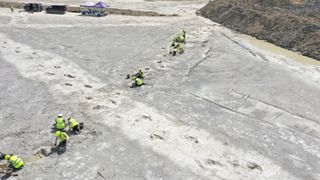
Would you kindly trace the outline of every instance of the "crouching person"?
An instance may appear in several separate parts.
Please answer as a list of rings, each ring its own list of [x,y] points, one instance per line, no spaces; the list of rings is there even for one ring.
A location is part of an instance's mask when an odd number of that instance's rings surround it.
[[[66,149],[67,144],[69,141],[69,136],[64,132],[58,131],[54,134],[56,135],[55,144],[54,144],[55,146],[60,148],[62,149]],[[59,139],[59,144],[57,144],[57,143]]]
[[[54,126],[56,130],[61,131],[63,131],[65,128],[66,124],[64,118],[63,120],[63,115],[61,114],[59,114],[55,121],[55,122]]]
[[[4,159],[8,161],[9,165],[9,167],[13,169],[13,171],[16,171],[22,169],[24,165],[24,163],[21,158],[18,157],[12,154],[11,155],[7,154],[4,154]]]
[[[132,79],[134,81],[131,86],[131,88],[143,86],[142,85],[145,83],[141,80],[143,79],[138,78],[134,76]]]
[[[72,130],[75,134],[79,134],[83,128],[83,123],[79,123],[73,118],[69,117],[68,120],[69,130]]]
[[[141,70],[139,70],[139,72],[135,74],[136,77],[142,79],[144,79],[145,75],[144,77],[144,72]]]

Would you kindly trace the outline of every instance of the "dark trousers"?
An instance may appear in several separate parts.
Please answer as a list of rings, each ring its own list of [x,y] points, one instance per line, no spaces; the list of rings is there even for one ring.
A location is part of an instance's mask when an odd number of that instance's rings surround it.
[[[79,134],[80,130],[79,124],[77,125],[72,128],[73,132],[77,134],[78,132]]]
[[[57,146],[61,147],[65,147],[67,143],[66,139],[65,141],[63,141],[59,142],[59,145]]]
[[[10,164],[11,165],[7,166],[13,170],[12,172],[15,172],[21,170],[23,168],[23,164],[21,167],[17,168],[14,167]]]

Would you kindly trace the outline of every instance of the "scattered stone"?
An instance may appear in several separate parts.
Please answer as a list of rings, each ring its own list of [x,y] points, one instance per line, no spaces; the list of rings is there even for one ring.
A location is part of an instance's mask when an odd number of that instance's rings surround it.
[[[150,68],[148,67],[146,67],[145,70],[150,70]]]
[[[58,65],[56,66],[54,66],[54,68],[59,69],[62,67]]]
[[[208,165],[217,165],[221,166],[223,165],[219,162],[211,159],[208,159],[204,162]]]
[[[19,53],[21,52],[17,50],[14,52]]]
[[[84,87],[88,88],[92,88],[92,86],[90,85],[85,85]]]
[[[226,142],[224,142],[223,145],[227,146],[229,144]]]
[[[65,83],[65,86],[72,86],[72,84],[70,83]]]
[[[199,167],[201,167],[202,169],[206,169],[205,168],[202,163],[198,160],[195,160]]]
[[[84,97],[88,100],[89,100],[93,99],[93,97]]]
[[[102,173],[98,171],[97,174],[104,179],[106,179],[106,178]]]
[[[156,134],[151,134],[150,137],[152,139],[158,139],[163,140],[165,139],[161,136]]]
[[[101,105],[95,105],[97,106],[93,107],[94,110],[98,110],[103,108],[103,106]]]
[[[22,130],[21,130],[17,132],[16,131],[15,135],[20,138],[21,138],[21,136],[26,132]]]
[[[232,167],[239,167],[241,165],[236,163],[235,163],[231,164],[234,166]]]
[[[44,67],[44,65],[42,64],[37,64],[41,67]]]
[[[162,63],[162,61],[157,61],[157,63]]]
[[[190,140],[197,144],[199,143],[199,140],[195,137],[187,135],[186,137],[185,135],[185,138]]]
[[[38,54],[36,52],[32,52],[33,56],[34,55]]]
[[[93,131],[89,133],[94,136],[99,136],[97,135],[103,134],[101,132]]]
[[[194,140],[196,138],[192,136],[187,136],[189,135],[185,136],[188,140],[189,139]]]
[[[7,44],[7,42],[3,42],[3,44]]]
[[[71,78],[75,78],[75,76],[70,74],[64,74],[64,76]]]
[[[146,115],[142,115],[143,118],[148,120],[151,121],[152,121],[152,118],[151,117]]]
[[[111,99],[110,102],[115,105],[117,105],[117,102],[116,101]]]
[[[56,74],[51,72],[46,72],[47,75],[54,76]]]
[[[39,157],[43,156],[47,156],[47,154],[48,154],[46,149],[42,148],[37,152],[36,151],[35,156],[41,156]]]
[[[237,160],[232,160],[234,161],[229,161],[231,165],[232,164],[233,167],[239,167],[240,165],[239,161]]]
[[[247,167],[253,170],[253,169],[257,169],[261,171],[262,171],[262,167],[257,164],[253,162],[248,162]]]

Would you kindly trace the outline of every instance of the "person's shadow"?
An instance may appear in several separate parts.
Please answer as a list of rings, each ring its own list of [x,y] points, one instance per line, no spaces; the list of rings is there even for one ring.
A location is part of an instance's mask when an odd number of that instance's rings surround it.
[[[60,155],[66,152],[66,146],[57,146],[52,147],[44,147],[39,150],[36,154],[39,154],[44,156],[45,157],[52,156],[50,155],[57,153],[55,154]]]
[[[12,174],[6,174],[2,176],[1,179],[1,180],[5,180],[12,176]]]
[[[66,152],[66,145],[62,146],[51,147],[50,151],[47,153],[48,152],[43,152],[42,154],[47,157],[48,156],[49,156],[55,153],[58,155],[60,155]]]

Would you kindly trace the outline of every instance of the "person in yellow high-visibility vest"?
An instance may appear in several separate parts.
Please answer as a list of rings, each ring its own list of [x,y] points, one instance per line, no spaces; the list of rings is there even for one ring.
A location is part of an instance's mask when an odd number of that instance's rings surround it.
[[[67,142],[69,142],[69,136],[64,132],[58,131],[57,130],[55,134],[56,136],[55,143],[54,145],[59,147],[63,147],[67,145]],[[58,144],[57,143],[59,139],[59,144]]]
[[[139,70],[138,74],[137,72],[135,76],[138,78],[143,79],[144,79],[145,75],[144,77],[144,72],[141,70]]]
[[[64,130],[66,125],[65,122],[64,118],[63,120],[63,115],[61,114],[59,114],[55,121],[55,128],[58,130]]]
[[[143,79],[137,78],[135,75],[132,79],[134,82],[131,87],[139,87],[143,85],[145,83],[141,80]]]
[[[19,169],[23,168],[24,163],[21,158],[18,157],[13,155],[14,154],[8,155],[10,154],[4,154],[4,159],[8,161],[9,165],[9,167],[13,169],[14,170],[21,170]]]
[[[80,134],[80,127],[78,122],[73,118],[69,117],[68,120],[69,130],[71,130],[72,129],[74,133],[78,134],[79,132]]]

